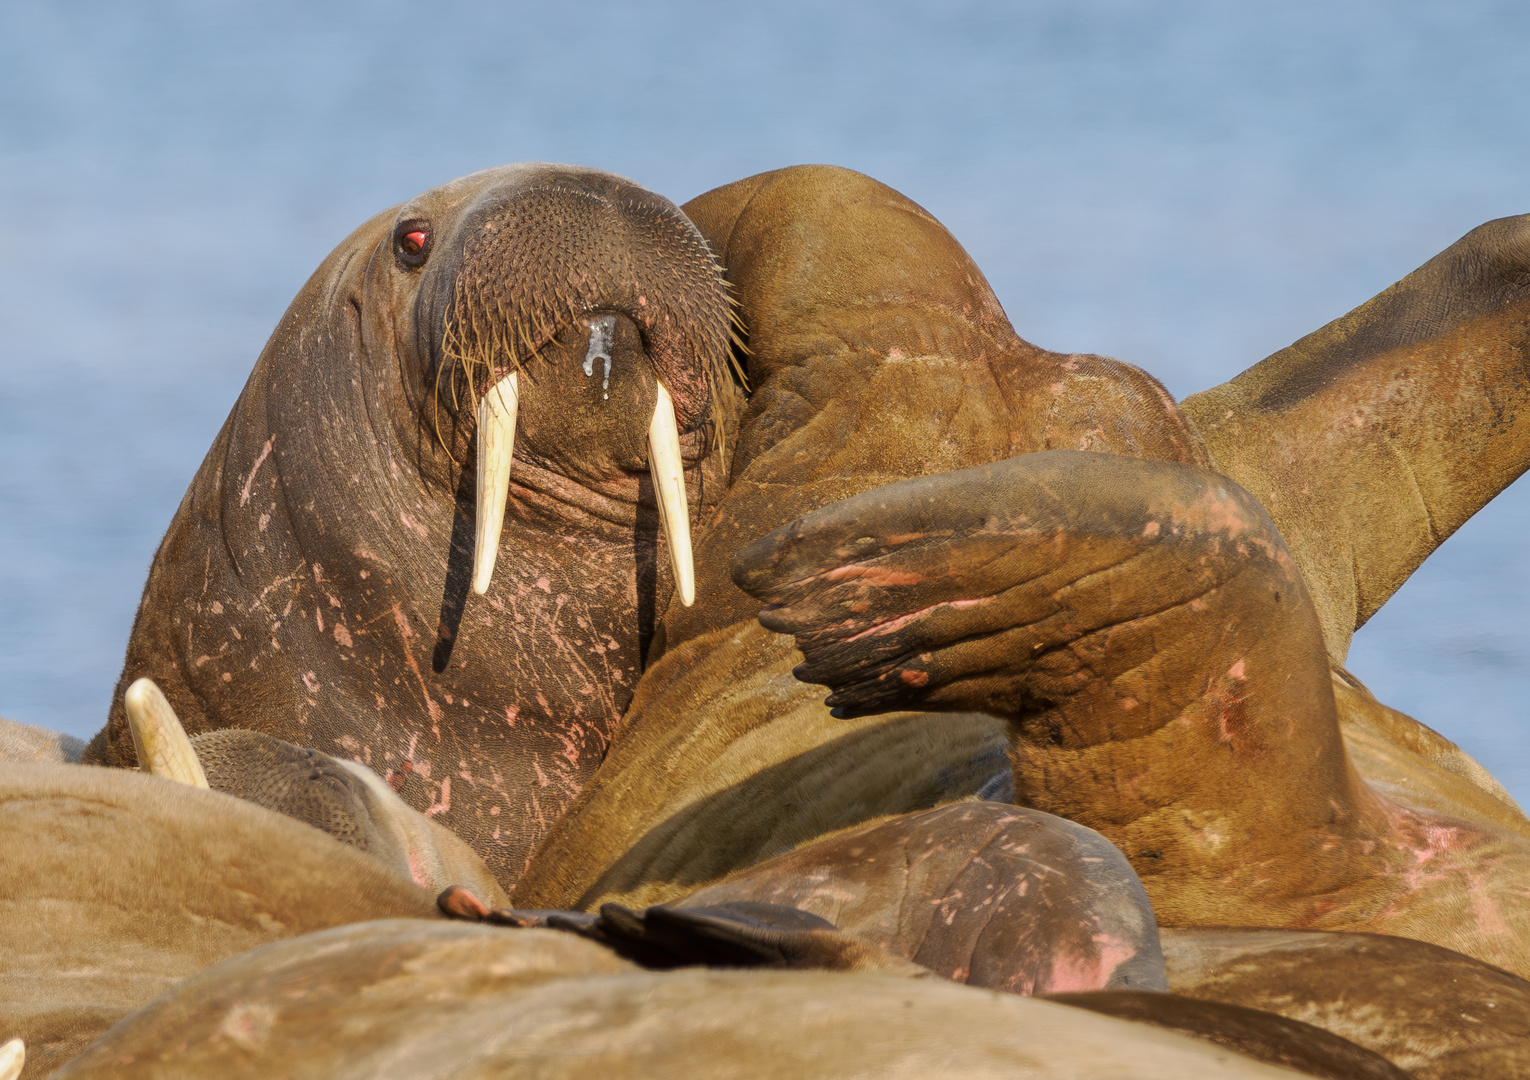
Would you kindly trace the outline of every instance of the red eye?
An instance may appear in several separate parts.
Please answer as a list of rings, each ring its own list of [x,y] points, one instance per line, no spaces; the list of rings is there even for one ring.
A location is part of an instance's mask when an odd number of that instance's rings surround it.
[[[421,219],[410,219],[397,225],[394,232],[394,241],[396,256],[405,269],[414,270],[423,266],[429,256],[432,239],[431,222]]]

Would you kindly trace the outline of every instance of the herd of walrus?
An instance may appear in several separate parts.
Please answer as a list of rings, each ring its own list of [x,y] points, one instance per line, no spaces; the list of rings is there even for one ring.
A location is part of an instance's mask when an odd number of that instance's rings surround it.
[[[1351,636],[1447,536],[1530,466],[1530,216],[1487,223],[1366,304],[1219,386],[1177,402],[1150,376],[1116,359],[1043,351],[1017,336],[978,268],[926,210],[865,175],[817,165],[769,172],[709,192],[682,206],[592,168],[518,164],[456,180],[366,221],[317,269],[282,319],[183,500],[152,564],[107,726],[90,742],[0,721],[1,1077],[505,1077],[1508,1078],[1530,1076],[1530,821],[1486,770],[1430,728],[1381,704],[1343,667]]]

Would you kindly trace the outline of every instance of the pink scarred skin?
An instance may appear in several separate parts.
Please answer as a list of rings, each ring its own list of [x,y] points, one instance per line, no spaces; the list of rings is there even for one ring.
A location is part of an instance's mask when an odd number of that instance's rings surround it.
[[[1152,909],[1137,877],[1120,853],[1095,831],[1039,811],[989,802],[961,802],[842,833],[760,864],[679,901],[679,907],[699,907],[744,900],[784,905],[819,915],[849,935],[959,982],[1022,995],[1113,988],[1167,990]]]
[[[86,752],[89,763],[135,764],[120,691],[141,675],[159,683],[189,732],[242,727],[364,764],[385,777],[406,802],[471,843],[503,883],[520,876],[536,843],[600,763],[641,672],[645,643],[672,588],[648,474],[647,433],[661,377],[674,400],[694,514],[703,513],[719,488],[701,477],[713,469],[711,378],[726,362],[730,310],[719,271],[699,234],[669,201],[609,174],[575,167],[519,165],[477,173],[428,192],[365,223],[326,260],[287,310],[190,488],[156,556],[137,617],[109,725]],[[474,542],[476,393],[516,362],[523,368],[512,483],[494,578],[485,597],[468,591]],[[610,358],[584,374],[592,317],[611,316]],[[413,230],[430,233],[423,257],[401,245]]]

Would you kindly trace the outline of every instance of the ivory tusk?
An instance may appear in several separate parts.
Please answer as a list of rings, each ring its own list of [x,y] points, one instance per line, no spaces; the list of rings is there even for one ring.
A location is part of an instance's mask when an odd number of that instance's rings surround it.
[[[139,678],[129,686],[124,695],[124,703],[141,771],[204,789],[210,788],[203,769],[176,714],[160,688],[149,678]]]
[[[26,1055],[24,1041],[18,1037],[11,1039],[0,1046],[0,1080],[16,1080],[21,1074],[25,1063]]]
[[[657,386],[657,399],[649,430],[650,472],[679,596],[685,607],[693,606],[695,592],[695,581],[684,474],[681,458],[676,417],[671,396],[660,382]]]
[[[508,495],[513,455],[518,404],[518,375],[513,370],[487,391],[478,405],[475,543],[472,588],[479,595],[485,595],[492,578]]]

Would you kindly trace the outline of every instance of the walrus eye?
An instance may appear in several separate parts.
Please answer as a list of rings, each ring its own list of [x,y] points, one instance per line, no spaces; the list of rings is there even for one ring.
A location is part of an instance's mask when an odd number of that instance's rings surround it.
[[[412,269],[421,266],[427,259],[431,244],[431,234],[428,222],[412,220],[400,224],[395,231],[395,250],[400,261],[407,267]]]

